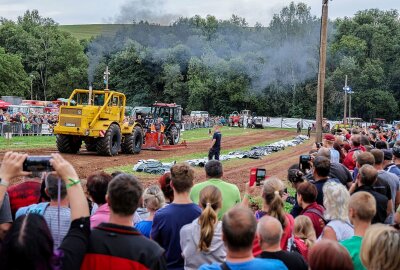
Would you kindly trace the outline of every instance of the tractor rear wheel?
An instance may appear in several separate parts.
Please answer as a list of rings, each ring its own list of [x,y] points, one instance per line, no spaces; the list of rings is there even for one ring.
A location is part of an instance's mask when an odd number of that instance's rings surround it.
[[[57,148],[60,153],[69,153],[76,154],[79,150],[81,146],[82,142],[82,139],[77,136],[59,134],[58,136],[57,134],[56,140]]]
[[[112,156],[117,155],[120,149],[121,145],[121,132],[119,126],[115,124],[111,124],[106,132],[104,137],[102,138],[98,138],[96,146],[97,153],[100,155],[108,156]]]
[[[125,135],[124,141],[121,145],[122,152],[128,154],[136,154],[140,153],[142,146],[143,142],[143,138],[142,131],[140,127],[136,127],[132,134]]]
[[[167,137],[170,145],[175,145],[179,143],[180,135],[180,131],[176,126],[172,126],[168,132]]]

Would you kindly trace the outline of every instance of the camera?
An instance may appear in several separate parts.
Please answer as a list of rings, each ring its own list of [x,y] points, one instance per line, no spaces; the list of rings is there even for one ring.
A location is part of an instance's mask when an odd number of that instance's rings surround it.
[[[261,168],[252,168],[250,171],[250,186],[253,186],[255,182],[256,186],[260,186],[262,181],[264,181],[266,177],[266,170]]]
[[[305,171],[310,169],[311,167],[310,168],[310,163],[308,163],[312,160],[311,155],[301,155],[299,161],[299,167],[301,171],[305,172]]]
[[[316,143],[316,148],[319,149],[323,146],[323,143],[319,142],[321,143]]]
[[[36,172],[53,171],[53,167],[50,163],[51,156],[30,156],[28,157],[27,157],[23,164],[23,170],[25,171]]]

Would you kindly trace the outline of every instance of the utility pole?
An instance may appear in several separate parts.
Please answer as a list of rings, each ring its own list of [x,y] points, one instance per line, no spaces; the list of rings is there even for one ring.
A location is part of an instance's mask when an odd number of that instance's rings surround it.
[[[33,85],[34,75],[32,74],[30,74],[31,84],[31,100],[33,100]]]
[[[347,90],[348,92],[347,80],[348,78],[346,74],[345,79],[345,85],[343,89],[344,91],[344,113],[343,124],[346,125],[347,123],[347,117],[346,119],[347,113]]]
[[[321,21],[320,44],[320,59],[319,63],[318,84],[317,94],[316,117],[316,142],[322,142],[322,124],[323,116],[324,94],[325,75],[326,63],[326,59],[327,37],[327,32],[328,10],[328,0],[322,0],[322,10]]]
[[[109,90],[108,87],[108,82],[110,73],[108,69],[108,66],[106,66],[106,71],[104,73],[104,82],[106,85],[106,86],[105,90]]]

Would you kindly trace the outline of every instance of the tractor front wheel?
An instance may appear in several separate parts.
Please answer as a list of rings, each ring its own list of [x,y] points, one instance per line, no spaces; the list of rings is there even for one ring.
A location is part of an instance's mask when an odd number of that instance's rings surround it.
[[[113,156],[118,155],[121,145],[121,132],[119,126],[115,124],[111,124],[106,132],[104,137],[102,138],[98,138],[96,146],[97,153],[100,155],[109,156]]]
[[[57,148],[60,153],[69,153],[76,154],[79,150],[81,146],[82,142],[82,140],[80,137],[76,136],[59,134],[58,136],[57,134],[56,140]]]
[[[125,135],[124,141],[121,146],[122,152],[128,154],[136,154],[140,153],[142,146],[143,142],[143,138],[142,131],[140,127],[136,127],[132,134]]]

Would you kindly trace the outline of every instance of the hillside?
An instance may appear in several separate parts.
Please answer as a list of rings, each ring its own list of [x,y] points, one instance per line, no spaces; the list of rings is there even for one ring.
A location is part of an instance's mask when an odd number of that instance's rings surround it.
[[[97,36],[101,34],[108,35],[113,35],[119,27],[124,26],[120,24],[89,24],[87,25],[59,25],[60,29],[64,30],[71,33],[73,36],[79,39],[89,39],[92,37]]]

